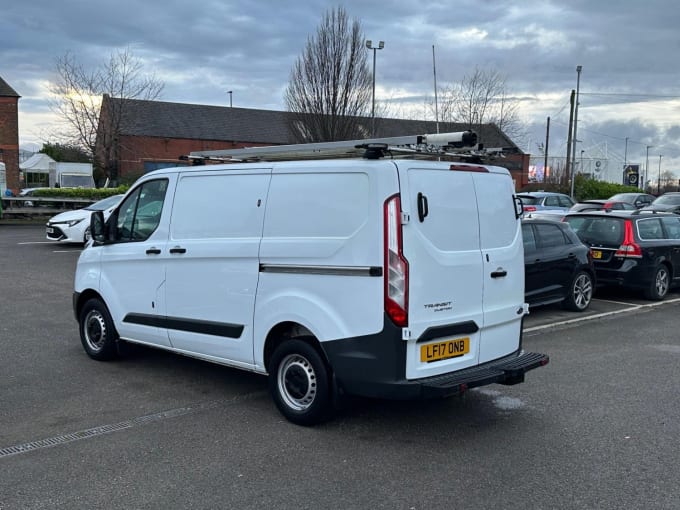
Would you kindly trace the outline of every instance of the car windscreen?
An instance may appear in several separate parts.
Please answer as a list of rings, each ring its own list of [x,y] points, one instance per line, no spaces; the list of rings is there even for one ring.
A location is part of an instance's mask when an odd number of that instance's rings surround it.
[[[609,246],[616,247],[620,246],[624,238],[624,220],[620,218],[587,216],[572,216],[570,217],[565,217],[565,222],[567,222],[582,242],[592,246]]]
[[[653,205],[680,205],[680,194],[676,195],[663,195],[659,197],[652,202]]]

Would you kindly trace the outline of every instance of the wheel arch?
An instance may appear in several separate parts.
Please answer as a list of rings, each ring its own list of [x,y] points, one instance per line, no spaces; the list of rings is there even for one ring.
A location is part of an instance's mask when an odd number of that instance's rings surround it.
[[[83,307],[86,302],[90,299],[95,298],[100,300],[106,306],[104,300],[100,294],[96,291],[92,289],[86,289],[78,294],[77,300],[74,303],[74,312],[77,320],[78,320]]]
[[[278,346],[287,340],[293,338],[303,341],[313,347],[320,354],[330,371],[330,365],[326,355],[315,335],[305,326],[293,321],[285,321],[277,324],[272,327],[267,334],[265,339],[263,351],[263,359],[265,370],[269,373],[269,366],[272,355]]]

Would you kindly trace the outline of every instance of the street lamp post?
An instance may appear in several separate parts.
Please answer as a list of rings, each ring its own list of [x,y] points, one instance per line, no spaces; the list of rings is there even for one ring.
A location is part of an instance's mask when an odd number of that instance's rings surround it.
[[[572,155],[571,159],[572,163],[571,176],[571,188],[570,195],[572,199],[574,196],[575,166],[576,143],[577,137],[577,129],[579,100],[580,82],[580,77],[582,69],[581,65],[576,66],[577,76],[577,84],[575,105],[574,112],[573,137],[574,141],[572,145]]]
[[[372,107],[371,114],[372,122],[371,126],[372,130],[372,136],[375,137],[375,82],[376,60],[376,51],[384,49],[384,41],[379,41],[379,42],[377,47],[372,46],[372,40],[366,40],[366,46],[369,50],[373,50],[373,65],[372,88]]]
[[[663,156],[663,155],[660,154],[659,157],[659,165],[658,174],[657,191],[657,195],[660,195],[660,191],[661,173],[661,160]]]

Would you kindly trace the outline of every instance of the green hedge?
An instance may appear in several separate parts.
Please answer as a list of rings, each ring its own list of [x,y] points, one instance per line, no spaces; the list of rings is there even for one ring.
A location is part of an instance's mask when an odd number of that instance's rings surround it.
[[[129,188],[129,186],[120,186],[116,188],[53,188],[38,190],[34,192],[34,196],[62,198],[86,198],[95,200],[99,200],[113,195],[125,193]]]
[[[638,188],[597,180],[585,177],[581,175],[577,175],[574,184],[574,198],[579,201],[594,199],[606,199],[618,193],[631,192],[644,192]],[[570,194],[570,188],[563,184],[549,184],[535,183],[525,187],[520,191],[535,191],[540,190]]]

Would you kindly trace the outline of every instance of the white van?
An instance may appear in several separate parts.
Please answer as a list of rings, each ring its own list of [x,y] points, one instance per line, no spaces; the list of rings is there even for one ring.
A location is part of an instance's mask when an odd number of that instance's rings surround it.
[[[105,224],[102,213],[92,213],[93,242],[80,255],[75,278],[74,308],[86,354],[100,361],[117,356],[119,341],[133,342],[267,375],[272,396],[283,416],[298,424],[315,424],[329,417],[342,394],[405,399],[449,396],[490,383],[513,384],[523,382],[525,372],[549,362],[546,355],[521,351],[522,319],[525,313],[523,251],[520,223],[521,203],[516,199],[508,170],[484,165],[377,157],[372,159],[301,160],[196,166],[160,169],[138,179]]]

